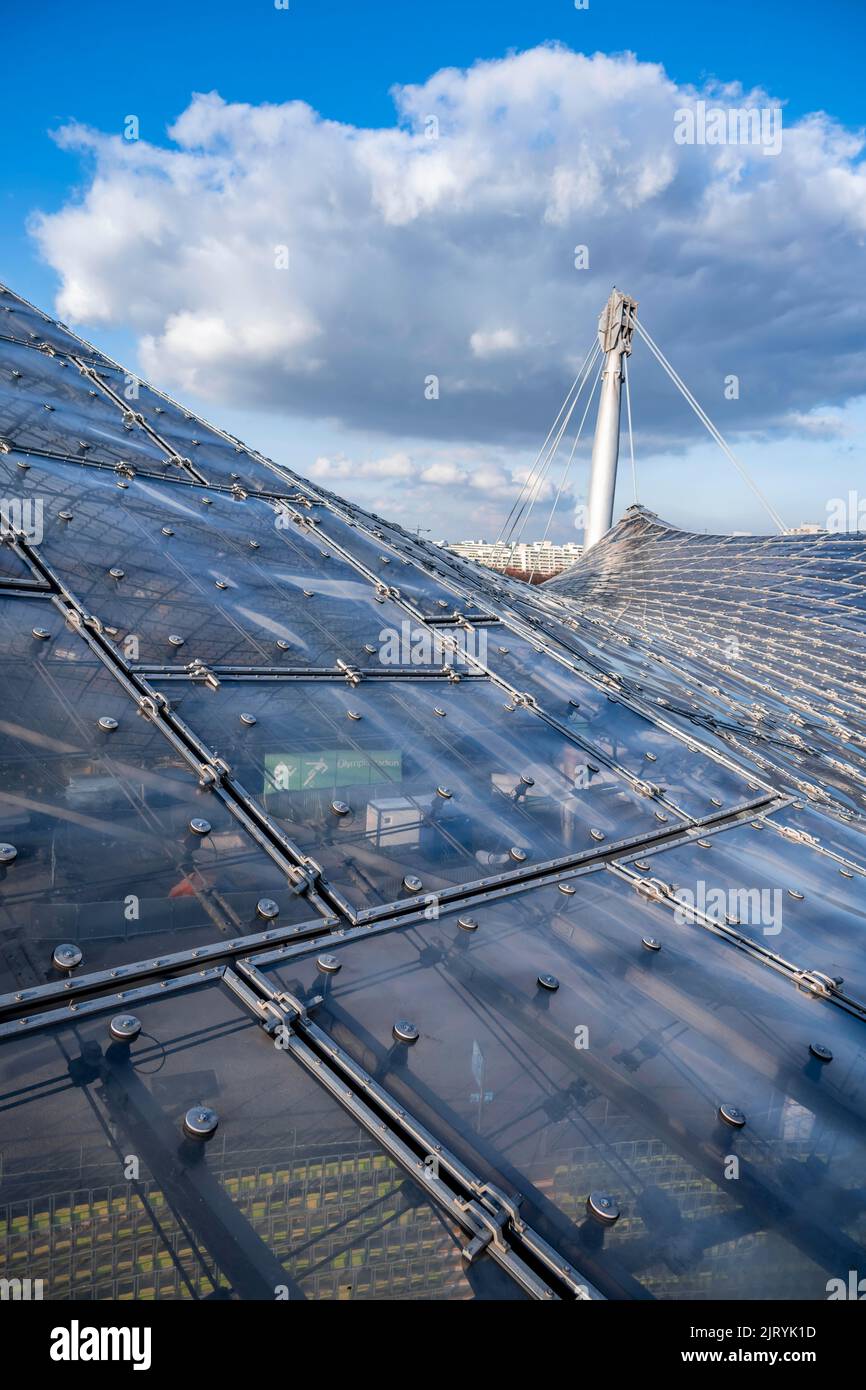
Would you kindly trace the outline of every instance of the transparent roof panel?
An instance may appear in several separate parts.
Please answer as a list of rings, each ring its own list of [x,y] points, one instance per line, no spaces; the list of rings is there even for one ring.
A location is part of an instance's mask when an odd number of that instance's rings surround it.
[[[533,647],[530,641],[499,625],[486,633],[486,665],[518,690],[530,692],[547,712],[629,771],[634,776],[659,786],[668,798],[690,816],[701,819],[721,807],[730,808],[753,800],[760,789],[753,779],[748,783],[745,776],[690,745],[688,740],[662,728],[578,674]],[[695,727],[693,735],[700,738],[704,731]]]
[[[866,876],[854,873],[806,845],[795,843],[758,821],[705,836],[709,849],[692,843],[638,856],[645,872],[671,886],[686,904],[737,927],[738,931],[806,970],[817,970],[844,983],[844,991],[866,1003],[866,968],[862,943],[866,929]]]
[[[7,338],[37,347],[45,343],[59,351],[74,353],[90,361],[98,360],[108,362],[101,354],[85,343],[64,326],[16,295],[7,287],[0,285],[0,338]]]
[[[276,473],[254,458],[240,442],[228,438],[196,416],[137,378],[128,376],[117,368],[105,373],[105,379],[115,392],[129,400],[129,409],[135,411],[164,442],[167,454],[185,459],[210,484],[228,487],[237,484],[249,492],[273,492],[286,485]]]
[[[44,1280],[45,1299],[196,1299],[220,1297],[267,1300],[516,1298],[520,1291],[485,1257],[467,1271],[459,1254],[464,1240],[421,1190],[297,1063],[280,1052],[219,985],[134,1005],[142,1034],[130,1049],[111,1042],[108,1016],[5,1044],[0,1056],[0,1276]],[[219,1116],[216,1136],[204,1146],[183,1138],[183,1116],[193,1107],[209,1107]],[[128,1154],[136,1156],[138,1172],[130,1179]]]
[[[503,692],[484,680],[406,680],[365,682],[355,688],[333,683],[254,683],[225,681],[217,691],[196,687],[173,691],[176,711],[230,766],[243,785],[323,868],[330,882],[359,907],[370,907],[407,896],[404,875],[419,876],[426,893],[618,843],[632,836],[659,833],[677,821],[606,768],[592,764],[585,753],[530,710],[508,706]]]
[[[197,778],[162,733],[140,714],[117,680],[91,659],[47,658],[52,641],[38,643],[47,655],[33,663],[7,659],[0,668],[0,841],[14,853],[0,868],[0,993],[63,979],[52,961],[55,946],[72,942],[83,952],[80,974],[261,931],[265,927],[313,919],[317,914],[289,888],[286,874],[254,842],[217,796],[199,788]],[[31,600],[0,600],[0,607],[15,607],[3,626],[18,627],[26,643],[34,616]],[[262,898],[275,900],[280,915],[266,924],[256,910]],[[195,818],[210,828],[200,834],[190,826]],[[116,721],[117,728],[102,728],[100,720]]]
[[[573,897],[549,886],[331,948],[340,970],[325,975],[313,954],[263,968],[301,998],[324,997],[312,1016],[325,1031],[408,1109],[437,1130],[447,1147],[508,1194],[523,1193],[522,1215],[610,1297],[717,1298],[825,1298],[827,1277],[844,1268],[866,1232],[862,1077],[866,1060],[860,1023],[833,1007],[816,1005],[774,974],[684,927],[600,870],[575,880]],[[611,1196],[621,1215],[606,1229],[587,1213],[587,1199],[594,1191]],[[391,1030],[402,1018],[420,1032],[415,1044],[400,1043]],[[723,1103],[743,1112],[745,1127],[731,1127],[718,1114]],[[809,1054],[810,1041],[822,1041],[834,1056],[829,1065]],[[643,946],[645,935],[661,941],[660,951]]]
[[[383,585],[394,588],[425,615],[435,618],[446,618],[458,612],[469,618],[487,610],[467,591],[460,593],[448,588],[434,573],[428,573],[418,564],[392,547],[384,531],[377,527],[372,519],[358,512],[358,523],[363,522],[367,530],[380,530],[380,535],[366,534],[359,524],[352,524],[328,507],[314,506],[310,512],[310,519],[318,532],[333,541],[354,559],[367,568]]]
[[[285,528],[271,506],[252,498],[242,501],[197,487],[133,478],[121,489],[112,474],[38,459],[22,474],[11,457],[0,459],[0,480],[27,502],[40,502],[44,524],[38,553],[89,610],[114,631],[124,656],[144,664],[186,666],[191,660],[283,668],[334,667],[339,659],[366,666],[380,652],[382,628],[399,633],[406,614],[389,601],[377,602],[374,585],[336,557],[326,560],[316,539]]]
[[[147,469],[164,469],[165,453],[127,413],[111,400],[76,365],[57,355],[47,355],[32,347],[5,342],[0,353],[0,438],[19,451],[37,450],[82,461],[103,462],[114,465],[121,462]]]

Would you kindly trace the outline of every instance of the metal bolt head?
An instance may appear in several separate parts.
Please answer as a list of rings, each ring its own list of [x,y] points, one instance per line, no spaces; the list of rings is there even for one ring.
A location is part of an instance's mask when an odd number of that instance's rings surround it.
[[[729,1125],[735,1128],[741,1128],[745,1126],[746,1122],[746,1116],[738,1107],[727,1104],[722,1104],[719,1108],[719,1114],[722,1120]]]
[[[274,919],[279,913],[279,905],[273,899],[263,898],[257,902],[256,911],[258,915],[265,919]]]
[[[211,1139],[216,1132],[219,1122],[219,1118],[215,1111],[207,1107],[197,1106],[187,1111],[183,1121],[183,1132],[189,1138],[201,1142],[205,1142]]]
[[[809,1050],[812,1055],[820,1061],[826,1063],[833,1060],[833,1054],[830,1048],[821,1043],[811,1042],[809,1046]]]
[[[404,1019],[398,1019],[394,1024],[392,1029],[394,1037],[399,1041],[407,1044],[411,1044],[417,1041],[419,1037],[419,1030],[411,1021]]]
[[[376,653],[377,649],[374,644],[370,643],[364,643],[364,649],[367,653],[372,655]]]
[[[605,837],[604,832],[597,828],[590,828],[590,836],[596,841],[603,841]]]
[[[517,846],[512,846],[509,851],[510,857],[516,862],[523,862],[526,858],[526,854],[524,850]]]
[[[462,929],[468,932],[473,932],[477,930],[479,924],[475,918],[467,916],[462,916],[458,918],[458,926]]]
[[[168,643],[174,647],[181,647],[184,643],[184,638],[177,634],[170,634],[168,637]]]
[[[446,710],[439,706],[433,708],[434,715],[441,717],[446,717]]]
[[[227,590],[229,586],[228,581],[225,579],[220,577],[215,580],[215,585],[218,589],[223,590]]]
[[[60,519],[64,521],[71,521],[73,518],[73,514],[68,511],[62,511],[58,513]]]
[[[520,777],[520,782],[527,787],[531,787],[535,785],[535,778],[525,772]]]
[[[109,1032],[112,1039],[118,1042],[132,1043],[139,1037],[142,1027],[140,1020],[131,1014],[120,1014],[111,1019],[109,1026]]]
[[[437,786],[437,795],[444,799],[451,799],[453,795],[451,789],[445,786]]]
[[[59,970],[68,971],[77,968],[83,960],[83,953],[80,947],[72,943],[64,943],[57,946],[54,950],[52,960],[55,967]]]
[[[661,950],[661,943],[657,938],[650,936],[642,937],[642,944],[648,951],[657,952]]]
[[[16,847],[8,843],[0,843],[0,864],[7,864],[13,862],[17,857],[18,852]]]
[[[616,1199],[608,1193],[598,1191],[594,1191],[589,1194],[586,1204],[588,1214],[604,1225],[612,1225],[619,1219],[620,1209]]]
[[[109,571],[109,575],[114,579],[119,580],[125,577],[125,571],[119,567],[112,567]]]
[[[406,874],[403,879],[403,885],[406,890],[411,893],[419,893],[423,887],[422,880],[417,875]]]
[[[330,974],[336,974],[341,968],[342,963],[336,955],[328,954],[322,954],[317,959],[317,968],[321,973]]]
[[[331,809],[334,814],[341,817],[348,815],[351,809],[347,802],[339,800],[333,800],[331,803]]]
[[[34,627],[32,630],[32,636],[40,640],[47,640],[51,638],[51,633],[49,629],[42,627]]]
[[[540,973],[537,978],[538,985],[545,990],[552,992],[558,990],[560,982],[557,977],[549,973]]]
[[[570,896],[575,894],[576,890],[572,884],[568,883],[558,883],[558,889],[562,894]]]
[[[103,716],[98,719],[98,727],[104,731],[111,732],[118,728],[118,721],[112,717],[108,716]]]
[[[174,535],[173,529],[167,526],[166,526],[161,529],[162,534],[167,537],[170,537]]]
[[[251,726],[255,725],[257,721],[255,716],[251,713],[247,712],[242,712],[240,715],[240,722],[246,726]]]
[[[290,644],[284,639],[277,639],[275,643],[276,648],[281,651],[288,651],[290,648]]]
[[[356,722],[361,720],[362,715],[359,711],[352,709],[347,710],[347,717],[351,720]]]
[[[205,836],[210,834],[212,828],[210,822],[203,818],[194,817],[189,821],[189,829],[195,834],[199,836]]]

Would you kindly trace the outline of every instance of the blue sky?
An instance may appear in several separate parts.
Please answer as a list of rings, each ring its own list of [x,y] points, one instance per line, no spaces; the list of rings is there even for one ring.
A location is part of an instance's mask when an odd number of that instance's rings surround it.
[[[713,90],[712,80],[761,89],[783,105],[786,126],[823,110],[841,127],[856,131],[864,119],[858,83],[848,78],[850,60],[864,54],[866,7],[857,0],[831,0],[817,8],[763,0],[703,4],[594,0],[582,11],[570,0],[460,4],[354,3],[292,0],[287,12],[267,3],[223,4],[155,4],[130,8],[105,3],[15,8],[4,20],[8,52],[15,54],[15,80],[4,84],[0,277],[45,308],[55,303],[62,277],[79,273],[63,248],[68,223],[56,222],[38,243],[32,232],[34,213],[62,214],[93,194],[93,175],[127,185],[113,158],[77,140],[60,145],[50,135],[71,123],[116,137],[130,112],[138,116],[143,144],[174,149],[166,129],[189,109],[193,93],[217,92],[228,105],[302,102],[339,127],[391,130],[396,122],[392,87],[426,83],[443,68],[464,68],[554,41],[582,54],[634,52],[640,63],[659,63],[676,87]],[[301,468],[322,456],[332,461],[321,476],[409,522],[432,516],[434,527],[448,525],[454,490],[463,490],[474,534],[490,530],[508,495],[501,479],[532,460],[532,440],[542,441],[556,403],[556,361],[561,358],[561,396],[568,382],[569,355],[590,339],[595,313],[618,270],[640,274],[642,283],[625,284],[640,298],[649,285],[648,302],[668,333],[664,344],[676,361],[675,323],[666,319],[667,297],[648,272],[659,252],[631,262],[622,223],[594,281],[575,304],[573,343],[559,321],[551,327],[550,371],[533,396],[513,392],[532,364],[498,356],[477,391],[501,396],[505,422],[498,436],[495,411],[475,432],[460,413],[432,429],[371,392],[369,382],[347,382],[348,412],[323,384],[313,411],[297,408],[304,392],[264,393],[187,384],[185,397],[245,437]],[[766,462],[765,487],[792,523],[820,513],[828,489],[839,490],[863,462],[857,342],[847,342],[842,389],[803,382],[777,402],[773,384],[744,369],[743,412],[718,423],[742,439],[751,464]],[[687,525],[721,516],[727,526],[761,527],[748,493],[719,487],[716,463],[692,435],[668,428],[661,382],[635,361],[636,414],[650,413],[641,500]],[[142,364],[142,341],[153,340],[146,366],[165,366],[161,383],[181,394],[176,365],[150,305],[138,312],[84,310],[75,326],[127,362]],[[381,256],[383,290],[407,271],[422,276],[417,237],[409,253],[393,249],[393,229],[407,219],[392,210],[376,230],[372,264]],[[736,370],[736,343],[754,332],[745,294],[729,318],[710,316],[732,362],[717,361],[712,371]],[[743,277],[753,281],[754,314],[761,314],[762,283],[753,252],[736,275],[736,255],[725,250],[725,273],[742,288]],[[454,232],[430,223],[430,259],[437,297],[448,296],[450,256],[437,259],[436,239]],[[696,313],[701,313],[703,270],[693,255],[683,267]],[[593,220],[584,213],[563,226],[562,242],[592,239]],[[498,329],[490,288],[478,326],[521,336],[522,328]],[[494,488],[468,487],[472,471],[489,465],[501,480]],[[794,415],[810,417],[805,445],[781,423]],[[213,159],[225,135],[210,123],[202,142]],[[460,236],[488,235],[488,208]],[[437,468],[452,497],[426,496]],[[832,150],[822,158],[857,168],[861,157]],[[667,211],[652,198],[635,216],[660,219]],[[436,325],[423,320],[431,362],[437,355]],[[815,440],[822,451],[823,485],[814,487]],[[509,397],[520,403],[521,424],[507,418]],[[390,328],[367,306],[371,332]],[[92,283],[82,305],[98,305],[101,290]],[[247,138],[230,151],[235,163],[251,148]],[[536,326],[524,335],[538,357],[540,340]],[[472,140],[496,139],[496,129],[472,130]],[[127,256],[137,256],[137,242],[126,229]],[[809,354],[808,330],[800,324],[802,356]],[[856,235],[847,227],[846,255],[856,250]],[[135,178],[145,187],[153,170],[136,169]],[[319,318],[321,295],[303,306]],[[808,265],[804,244],[793,284]],[[412,491],[418,469],[432,480]],[[567,537],[569,522],[558,517],[554,529]],[[826,343],[816,331],[814,352],[824,355]],[[800,177],[800,189],[816,180],[812,169]],[[367,460],[370,471],[363,482],[356,461]],[[303,186],[297,197],[327,196]],[[711,399],[705,403],[716,418],[724,413]],[[847,215],[858,192],[844,195]],[[693,480],[684,502],[683,473]],[[201,315],[201,304],[177,307]],[[802,238],[814,230],[805,218]]]

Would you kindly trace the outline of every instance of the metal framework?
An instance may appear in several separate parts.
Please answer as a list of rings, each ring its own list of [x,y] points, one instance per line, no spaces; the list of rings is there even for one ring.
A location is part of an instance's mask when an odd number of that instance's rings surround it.
[[[0,867],[0,1279],[43,1278],[47,1297],[468,1298],[822,1297],[825,1280],[855,1266],[864,1231],[863,1020],[862,682],[851,642],[861,643],[863,544],[849,540],[762,554],[743,557],[720,538],[678,538],[635,508],[574,574],[535,590],[483,570],[310,484],[178,406],[6,289],[0,295],[0,472],[3,476]],[[629,351],[635,303],[620,295],[602,326],[607,357]],[[789,632],[797,585],[796,662],[765,639],[768,618]],[[732,612],[749,660],[722,661],[716,649]],[[785,914],[750,914],[751,897],[780,893]],[[825,663],[837,686],[826,708],[816,698]],[[709,553],[718,561],[711,601],[702,601]],[[614,374],[607,376],[601,409],[613,407]]]

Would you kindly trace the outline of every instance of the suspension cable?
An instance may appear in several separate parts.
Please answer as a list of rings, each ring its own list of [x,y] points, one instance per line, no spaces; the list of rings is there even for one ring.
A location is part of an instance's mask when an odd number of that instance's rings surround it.
[[[632,423],[632,418],[628,369],[628,354],[624,353],[622,357],[626,402],[628,436],[632,478],[634,503],[637,504],[638,498],[634,449]]]
[[[780,532],[784,534],[788,529],[782,519],[752,479],[746,470],[735,457],[720,433],[639,320],[635,320],[635,327],[657,360],[683,395],[706,428],[763,506]]]
[[[604,364],[604,359],[599,364],[597,372],[583,412],[557,492],[550,510],[545,528],[540,544],[542,547],[547,539],[554,515],[569,474],[579,440],[597,388]],[[536,570],[533,565],[528,581],[531,585]]]
[[[571,385],[543,444],[534,461],[497,539],[497,544],[512,535],[523,512],[530,500],[536,495],[573,413],[599,348],[597,339],[589,349],[578,373]]]

